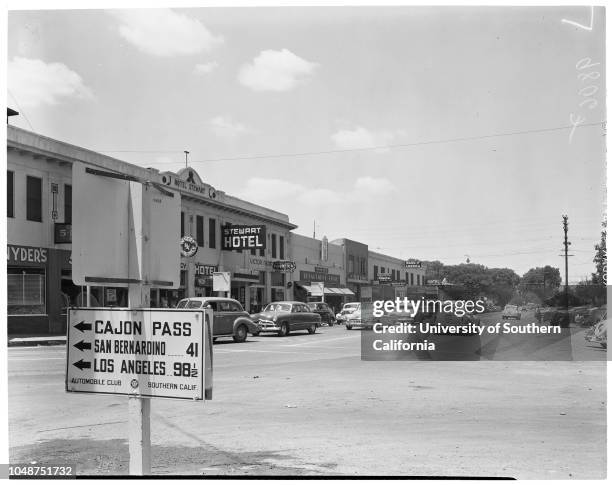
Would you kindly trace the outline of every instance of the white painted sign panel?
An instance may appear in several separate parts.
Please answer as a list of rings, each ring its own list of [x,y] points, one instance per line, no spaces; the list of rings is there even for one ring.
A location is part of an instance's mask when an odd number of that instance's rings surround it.
[[[229,272],[213,272],[213,291],[217,292],[227,292],[231,291],[231,281],[230,277],[231,277]]]
[[[70,392],[81,392],[197,400],[212,398],[212,311],[200,311],[140,309],[78,308],[69,310],[69,322],[67,344],[66,390]]]
[[[176,288],[180,285],[180,196],[165,189],[140,181],[121,179],[122,175],[89,167],[81,163],[75,162],[72,169],[73,187],[72,256],[72,278],[76,285],[117,286],[126,286],[130,283],[150,284],[155,287]]]

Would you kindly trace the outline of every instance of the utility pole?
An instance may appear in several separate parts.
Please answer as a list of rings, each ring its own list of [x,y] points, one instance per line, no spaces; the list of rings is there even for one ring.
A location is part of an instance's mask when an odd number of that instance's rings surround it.
[[[190,152],[186,150],[184,150],[185,156],[185,166],[187,169],[188,165],[188,155]]]
[[[567,214],[562,216],[563,221],[564,237],[564,246],[565,268],[565,301],[566,311],[570,310],[569,309],[569,301],[568,299],[569,295],[568,290],[569,292],[568,283],[568,248],[571,243],[572,242],[568,242],[567,236],[568,230],[568,218]]]
[[[316,230],[315,228],[316,224],[316,220],[313,220],[313,239],[316,239]]]

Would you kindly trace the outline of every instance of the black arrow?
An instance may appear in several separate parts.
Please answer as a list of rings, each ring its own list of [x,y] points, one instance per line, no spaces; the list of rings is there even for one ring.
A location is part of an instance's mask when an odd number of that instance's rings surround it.
[[[92,324],[90,323],[85,323],[83,320],[73,327],[79,330],[83,333],[86,330],[91,330],[92,328]]]
[[[75,363],[73,363],[74,366],[78,368],[82,371],[85,368],[91,368],[91,364],[90,362],[86,362],[82,359]]]
[[[81,341],[77,343],[73,346],[81,351],[83,351],[86,349],[90,350],[91,348],[91,343],[87,343],[83,341]]]

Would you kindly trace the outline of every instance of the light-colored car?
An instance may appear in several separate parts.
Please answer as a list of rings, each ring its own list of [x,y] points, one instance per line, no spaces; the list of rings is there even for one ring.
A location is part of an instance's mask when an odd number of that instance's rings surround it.
[[[356,327],[364,328],[364,322],[362,318],[361,304],[357,302],[357,306],[352,308],[350,312],[345,314],[344,321],[347,330],[350,330]]]
[[[247,339],[247,334],[258,335],[261,329],[251,318],[238,301],[230,298],[212,297],[193,297],[180,300],[175,308],[188,310],[210,308],[213,310],[213,340],[219,337],[233,337],[234,341],[239,342],[243,342]]]
[[[321,316],[311,311],[307,304],[295,301],[280,301],[268,304],[261,312],[251,315],[254,322],[260,326],[262,332],[274,332],[281,336],[287,336],[291,332],[297,330],[307,330],[309,334],[314,334],[321,323]]]
[[[502,319],[508,319],[513,318],[519,320],[521,319],[521,312],[518,306],[516,305],[506,305],[502,313]]]
[[[360,305],[360,303],[358,302],[354,302],[350,303],[345,303],[342,309],[336,316],[336,321],[340,324],[345,322],[346,320],[346,316],[351,313],[355,311]]]

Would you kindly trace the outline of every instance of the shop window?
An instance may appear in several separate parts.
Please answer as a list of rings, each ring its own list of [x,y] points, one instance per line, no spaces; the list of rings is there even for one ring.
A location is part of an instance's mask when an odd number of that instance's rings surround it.
[[[272,250],[271,257],[276,259],[277,255],[276,235],[272,234],[271,236]]]
[[[65,183],[64,188],[64,222],[68,224],[72,224],[72,186]]]
[[[284,289],[282,289],[272,288],[272,301],[284,301],[285,297]]]
[[[185,214],[182,210],[180,215],[181,221],[180,220],[181,230],[181,238],[185,236],[185,223],[184,225],[185,219]]]
[[[285,256],[284,255],[284,238],[283,236],[279,236],[279,249],[280,255],[279,253],[279,258],[283,260]]]
[[[271,286],[284,286],[285,284],[285,275],[284,273],[276,272],[272,272],[271,275]]]
[[[216,248],[216,220],[213,218],[209,218],[209,248]]]
[[[204,247],[204,220],[203,216],[196,216],[196,233],[197,245],[200,247]]]
[[[45,269],[19,268],[9,268],[7,272],[7,293],[8,315],[46,314],[45,296],[46,292]]]
[[[26,193],[26,216],[27,220],[37,222],[42,222],[42,179],[37,177],[27,176]]]
[[[14,171],[7,171],[7,217],[14,217]]]

